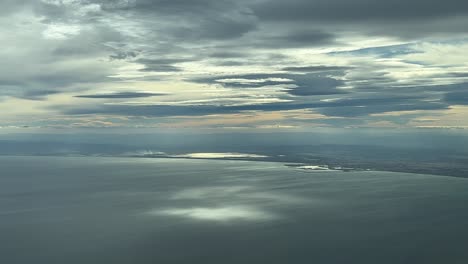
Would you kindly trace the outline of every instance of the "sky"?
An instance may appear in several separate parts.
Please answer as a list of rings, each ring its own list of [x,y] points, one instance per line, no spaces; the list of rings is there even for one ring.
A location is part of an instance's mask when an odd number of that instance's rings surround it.
[[[46,0],[3,0],[0,12],[0,55],[3,61],[0,65],[0,128],[38,129],[125,128],[247,130],[289,130],[321,127],[344,128],[468,128],[468,2],[460,0],[401,0],[385,1],[363,0]]]

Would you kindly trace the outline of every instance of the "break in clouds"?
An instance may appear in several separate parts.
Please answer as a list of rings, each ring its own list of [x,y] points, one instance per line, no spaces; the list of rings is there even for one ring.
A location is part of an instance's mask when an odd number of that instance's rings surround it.
[[[467,72],[468,68],[467,42],[468,4],[463,1],[431,1],[309,0],[280,1],[276,0],[108,0],[4,0],[0,12],[0,39],[4,47],[0,52],[3,62],[0,67],[0,93],[1,127],[42,127],[59,128],[82,127],[136,127],[239,128],[304,128],[318,126],[351,127],[464,127],[468,125],[459,120],[468,120]]]

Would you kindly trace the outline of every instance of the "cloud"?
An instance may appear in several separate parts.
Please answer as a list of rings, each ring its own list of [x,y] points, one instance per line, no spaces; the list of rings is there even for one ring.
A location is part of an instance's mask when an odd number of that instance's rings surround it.
[[[92,107],[74,108],[64,107],[63,113],[69,115],[103,114],[110,115],[149,116],[165,117],[172,116],[198,116],[218,114],[226,114],[241,113],[247,111],[282,111],[308,109],[314,109],[325,116],[334,117],[367,116],[371,114],[398,111],[427,110],[445,109],[450,105],[440,102],[426,102],[423,97],[409,96],[382,96],[380,97],[358,98],[345,98],[333,100],[325,100],[310,102],[270,103],[223,106],[210,104],[200,105],[116,105],[105,105],[98,107]]]
[[[344,81],[329,77],[320,77],[312,75],[299,75],[294,79],[297,86],[289,91],[290,94],[298,96],[324,95],[342,94],[346,93],[344,90],[336,89],[345,84]]]
[[[468,91],[462,91],[458,92],[454,92],[446,93],[444,96],[444,98],[445,102],[446,102],[453,105],[468,105]]]
[[[161,0],[155,1],[142,0],[129,2],[126,4],[114,1],[110,2],[104,1],[100,3],[104,10],[111,12],[126,12],[147,20],[148,25],[155,25],[154,30],[165,35],[168,39],[177,40],[185,42],[190,41],[223,40],[237,38],[252,30],[254,30],[257,24],[256,19],[249,11],[249,9],[235,1],[222,1],[204,0],[195,2],[182,0],[172,1]],[[158,22],[162,23],[164,27],[158,27]]]
[[[118,93],[98,94],[78,95],[74,97],[83,98],[104,99],[117,99],[136,98],[148,97],[159,96],[163,96],[168,94],[161,93],[157,93],[139,92],[118,92]]]
[[[64,114],[73,119],[80,115],[99,115],[147,117],[168,119],[181,116],[194,118],[209,115],[229,115],[250,112],[261,113],[300,110],[311,110],[324,116],[320,124],[343,126],[383,121],[399,124],[411,124],[409,115],[387,120],[374,114],[407,111],[444,111],[453,105],[464,105],[466,101],[464,90],[468,82],[467,46],[468,5],[454,0],[444,2],[429,0],[378,2],[367,0],[293,0],[288,2],[277,0],[197,0],[66,0],[16,1],[6,0],[2,5],[0,20],[0,40],[5,48],[0,51],[0,95],[3,105],[13,105],[20,98],[29,104],[30,116],[40,113],[45,119]],[[6,109],[0,119],[7,120],[16,111]],[[288,119],[281,126],[296,127],[297,120]],[[252,127],[269,127],[277,124],[269,123],[248,124]],[[133,99],[129,100],[93,100],[84,99]]]
[[[117,63],[108,63],[98,59],[106,57],[108,52],[102,45],[107,41],[116,40],[115,35],[103,33],[107,30],[102,27],[90,27],[74,24],[44,22],[24,6],[25,9],[15,13],[9,14],[0,18],[0,40],[7,48],[1,50],[0,54],[4,62],[0,68],[0,79],[10,83],[8,90],[0,88],[0,94],[26,98],[30,95],[34,97],[41,93],[48,94],[70,90],[80,91],[80,85],[110,81],[109,75],[113,72]],[[12,34],[16,38],[11,38]],[[22,3],[26,6],[26,2]]]
[[[209,53],[209,57],[216,58],[239,58],[248,57],[249,55],[249,54],[241,52],[231,51],[216,51]]]
[[[195,82],[213,84],[219,84],[226,87],[243,88],[260,88],[270,86],[281,85],[285,88],[289,94],[299,96],[322,95],[342,94],[347,93],[343,90],[338,89],[339,87],[344,85],[344,81],[330,77],[326,77],[316,74],[265,73],[258,74],[229,75],[205,78],[197,78],[190,80]]]
[[[302,47],[325,46],[325,45],[334,44],[336,41],[336,36],[329,32],[318,30],[303,30],[305,31],[288,32],[284,32],[280,31],[273,35],[269,35],[272,33],[266,33],[265,36],[259,38],[256,42],[256,46],[264,48],[283,48],[285,49]]]
[[[282,71],[291,72],[303,72],[307,73],[314,72],[321,72],[340,71],[338,72],[344,71],[349,69],[353,69],[350,67],[336,66],[318,65],[314,65],[312,66],[299,66],[289,67],[285,67],[281,69]]]
[[[468,14],[468,4],[455,0],[450,0],[443,2],[435,0],[414,0],[410,2],[402,0],[397,0],[385,2],[377,2],[370,0],[355,0],[351,1],[335,0],[318,0],[314,1],[300,0],[294,0],[287,2],[277,0],[261,1],[254,5],[255,14],[266,19],[277,20],[319,21],[354,21],[377,20],[393,21],[398,20],[405,20],[409,21],[421,19],[432,19],[440,17],[449,17],[459,15]]]
[[[251,7],[256,16],[261,20],[276,24],[281,23],[288,23],[292,25],[313,25],[317,27],[327,28],[331,30],[350,31],[372,34],[387,35],[408,38],[414,38],[418,36],[431,35],[439,33],[445,33],[464,32],[462,24],[466,22],[466,14],[468,14],[468,5],[457,0],[451,0],[442,2],[434,0],[430,1],[416,0],[411,2],[400,0],[379,2],[370,0],[354,0],[350,1],[338,0],[320,0],[316,1],[300,0],[294,0],[286,2],[279,0],[266,0],[252,3]]]
[[[429,110],[435,110],[448,109],[448,105],[443,103],[419,102],[417,101],[406,103],[404,101],[400,104],[393,104],[385,103],[382,105],[373,105],[353,106],[331,107],[324,108],[319,110],[319,112],[327,116],[353,117],[360,116],[367,116],[371,114],[404,111]]]
[[[145,72],[179,72],[183,70],[178,67],[173,65],[171,65],[177,63],[184,62],[184,60],[178,59],[137,59],[136,62],[144,65],[144,68],[139,70]]]

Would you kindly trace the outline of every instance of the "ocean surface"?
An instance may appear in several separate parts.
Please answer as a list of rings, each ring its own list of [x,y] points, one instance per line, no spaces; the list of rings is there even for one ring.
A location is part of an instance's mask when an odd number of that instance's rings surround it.
[[[170,263],[309,263],[320,264],[349,263],[364,264],[437,263],[468,264],[468,178],[367,171],[307,171],[273,162],[177,159],[80,157],[5,157],[0,157],[0,264],[42,264],[65,263],[69,264]]]

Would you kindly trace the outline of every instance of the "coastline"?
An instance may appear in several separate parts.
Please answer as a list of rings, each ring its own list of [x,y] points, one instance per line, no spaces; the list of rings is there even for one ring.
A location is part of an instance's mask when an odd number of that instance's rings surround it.
[[[0,158],[5,157],[51,157],[68,159],[69,158],[95,158],[141,160],[169,160],[220,161],[255,162],[280,164],[285,167],[302,171],[306,173],[323,172],[338,172],[342,173],[353,172],[385,172],[398,173],[413,174],[433,176],[449,177],[468,178],[468,174],[463,174],[463,172],[450,175],[441,170],[435,170],[438,168],[432,168],[428,167],[424,168],[416,166],[421,164],[413,164],[411,168],[410,166],[391,167],[387,164],[381,164],[375,163],[368,167],[360,166],[350,166],[350,162],[337,163],[335,160],[328,163],[323,160],[319,162],[310,162],[292,161],[286,157],[236,157],[211,158],[207,157],[192,157],[180,155],[160,155],[156,156],[150,155],[104,155],[96,154],[92,155],[74,154],[63,155],[59,154],[42,154],[40,155],[26,154],[24,155],[0,155]]]

